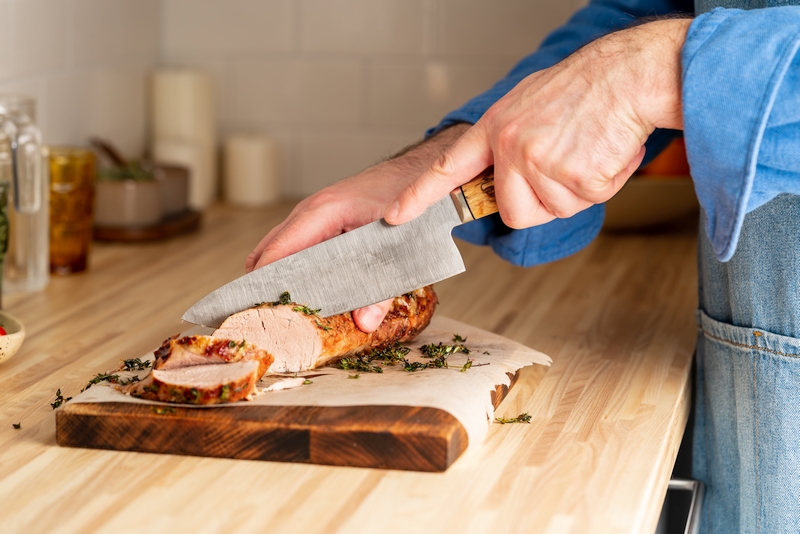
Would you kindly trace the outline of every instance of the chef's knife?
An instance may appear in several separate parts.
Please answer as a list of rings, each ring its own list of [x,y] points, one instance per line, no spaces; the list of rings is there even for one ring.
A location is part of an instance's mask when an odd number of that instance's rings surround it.
[[[380,220],[343,234],[253,271],[215,290],[193,305],[182,317],[184,321],[216,328],[230,315],[263,302],[278,301],[282,292],[289,291],[292,301],[320,310],[320,315],[326,317],[370,305],[456,275],[466,270],[462,258],[451,236],[452,229],[456,226],[498,212],[494,192],[494,168],[490,167],[474,179],[431,206],[420,217],[396,227]]]

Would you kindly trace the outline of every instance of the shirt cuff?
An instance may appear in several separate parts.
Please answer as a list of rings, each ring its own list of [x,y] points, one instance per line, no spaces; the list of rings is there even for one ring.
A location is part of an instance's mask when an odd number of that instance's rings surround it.
[[[718,8],[697,18],[690,27],[682,53],[684,130],[688,157],[699,201],[706,214],[705,226],[713,249],[720,262],[729,260],[734,254],[744,218],[748,210],[770,198],[770,187],[757,186],[753,206],[750,202],[759,163],[759,156],[766,129],[788,69],[795,58],[800,40],[800,6],[788,6],[746,11]]]

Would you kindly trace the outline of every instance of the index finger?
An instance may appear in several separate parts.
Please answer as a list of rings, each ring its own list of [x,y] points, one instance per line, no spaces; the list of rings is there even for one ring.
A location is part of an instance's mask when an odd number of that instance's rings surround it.
[[[402,191],[396,199],[385,211],[384,218],[390,224],[399,225],[415,218],[424,212],[426,208],[448,194],[455,188],[470,181],[493,162],[493,153],[483,126],[479,123],[465,132],[457,141],[443,152],[433,165]]]

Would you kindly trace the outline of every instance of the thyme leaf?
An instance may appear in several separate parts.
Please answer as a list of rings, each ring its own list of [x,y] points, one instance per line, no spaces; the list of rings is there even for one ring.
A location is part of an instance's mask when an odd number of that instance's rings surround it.
[[[465,364],[463,365],[461,370],[459,371],[461,372],[465,372],[472,367],[473,363],[473,360],[468,358]]]
[[[498,417],[494,420],[501,424],[526,423],[530,424],[533,417],[526,412],[519,415],[515,418],[502,418]]]
[[[19,423],[13,423],[12,425],[14,429],[21,429],[21,422],[17,422]]]
[[[143,370],[147,369],[151,367],[152,362],[148,360],[143,361],[139,358],[132,359],[124,359],[120,360],[121,364],[119,368],[120,371],[136,371]]]
[[[453,337],[453,342],[456,343],[465,343],[467,340],[467,338],[463,337],[456,333]]]
[[[54,402],[50,404],[53,410],[59,407],[63,404],[67,402],[72,399],[72,397],[64,398],[61,392],[60,388],[59,388],[56,393],[56,397]]]
[[[348,375],[348,379],[358,379],[360,378],[360,374],[356,373],[355,375]]]
[[[307,379],[301,384],[306,385],[313,384],[313,381],[309,379]]]
[[[420,362],[411,362],[407,360],[404,360],[404,370],[408,372],[414,372],[427,369],[429,364]]]
[[[293,307],[293,311],[297,312],[301,312],[305,314],[306,315],[317,315],[318,313],[321,309],[317,309],[315,310],[308,307],[304,305],[297,305]]]
[[[318,320],[316,320],[316,326],[320,328],[325,331],[330,331],[332,328],[323,324]]]

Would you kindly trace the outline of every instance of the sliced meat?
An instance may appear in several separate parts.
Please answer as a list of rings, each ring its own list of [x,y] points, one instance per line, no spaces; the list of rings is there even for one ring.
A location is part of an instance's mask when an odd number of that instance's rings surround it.
[[[204,405],[235,402],[246,398],[255,391],[256,382],[260,379],[259,362],[254,360],[229,363],[209,364],[158,370],[153,369],[144,380],[119,388],[124,392],[143,399],[173,403]]]
[[[212,334],[212,338],[229,339],[244,339],[272,355],[275,359],[269,369],[270,373],[297,372],[321,366],[353,353],[371,348],[378,348],[413,339],[429,324],[438,301],[431,285],[396,298],[388,314],[377,330],[369,335],[356,328],[350,312],[326,318],[322,318],[304,307],[294,303],[277,305],[265,304],[232,315]]]
[[[205,365],[219,363],[230,363],[244,361],[255,361],[259,363],[259,378],[264,374],[273,362],[273,357],[262,349],[244,340],[244,338],[228,339],[199,335],[179,337],[175,336],[168,339],[154,352],[155,358],[153,368],[159,370],[167,370],[199,365]]]

